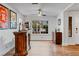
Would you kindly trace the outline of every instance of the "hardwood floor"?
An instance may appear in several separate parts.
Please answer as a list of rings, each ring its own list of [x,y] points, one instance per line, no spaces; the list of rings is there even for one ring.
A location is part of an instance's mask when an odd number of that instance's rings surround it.
[[[28,52],[28,55],[26,56],[79,56],[79,46],[78,45],[76,46],[77,45],[73,46],[74,45],[66,46],[62,47],[61,45],[56,45],[50,41],[31,41],[31,48]],[[15,53],[15,49],[13,49],[6,54],[4,55],[7,56],[11,56]]]

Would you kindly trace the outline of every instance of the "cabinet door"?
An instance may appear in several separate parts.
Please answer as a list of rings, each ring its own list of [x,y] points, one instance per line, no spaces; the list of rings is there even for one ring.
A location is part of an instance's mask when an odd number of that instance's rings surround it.
[[[22,56],[27,54],[26,50],[27,48],[27,41],[26,43],[27,40],[26,33],[15,33],[15,39],[16,37],[15,42],[15,55],[17,55]]]
[[[57,32],[56,35],[56,44],[62,44],[62,33],[61,32]]]

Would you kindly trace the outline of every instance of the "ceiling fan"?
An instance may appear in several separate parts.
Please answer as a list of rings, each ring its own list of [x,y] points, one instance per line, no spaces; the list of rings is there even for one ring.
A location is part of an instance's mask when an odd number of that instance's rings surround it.
[[[43,12],[41,8],[39,8],[38,11],[38,16],[46,16],[46,14],[43,14]]]
[[[46,14],[44,14],[42,8],[41,10],[41,6],[40,3],[32,3],[32,5],[35,5],[39,4],[39,9],[37,10],[38,14],[36,15],[41,16],[46,16]]]

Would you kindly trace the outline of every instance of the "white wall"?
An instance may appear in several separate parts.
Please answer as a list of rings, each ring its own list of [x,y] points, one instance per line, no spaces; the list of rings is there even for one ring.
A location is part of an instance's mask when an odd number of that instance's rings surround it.
[[[62,44],[63,46],[64,36],[64,12],[61,12],[58,16],[56,20],[57,21],[56,25],[57,23],[57,29],[60,28],[60,32],[62,32]],[[58,25],[58,19],[61,19],[61,25]]]
[[[2,4],[17,13],[17,29],[4,29],[4,30],[0,30],[0,55],[4,55],[6,52],[9,51],[10,49],[13,48],[14,44],[12,44],[13,41],[14,41],[14,35],[13,35],[13,32],[18,31],[18,21],[19,21],[19,18],[23,19],[23,16],[16,10],[6,4]],[[10,43],[11,42],[11,43]],[[10,43],[10,44],[9,43]]]
[[[68,45],[79,44],[79,11],[68,11],[67,13],[67,10],[64,14],[64,40],[63,45]],[[68,17],[71,16],[72,16],[72,37],[68,37]],[[78,29],[78,33],[76,33],[76,26],[77,24]],[[77,22],[78,23],[76,23],[76,22]]]
[[[64,33],[63,32],[63,22],[64,18],[63,20],[64,16],[64,13],[62,11],[58,16],[56,20],[57,20],[57,24],[56,22],[57,26],[57,28],[60,28],[60,32]],[[61,19],[61,25],[58,25],[58,19]]]
[[[32,30],[31,33],[31,40],[52,40],[52,32],[55,32],[56,24],[56,17],[46,16],[42,17],[40,16],[31,15],[33,16],[29,16],[25,17],[25,21],[29,21],[31,24],[32,20],[45,20],[43,21],[48,20],[48,34],[32,34]],[[31,29],[32,29],[32,28],[31,27]]]

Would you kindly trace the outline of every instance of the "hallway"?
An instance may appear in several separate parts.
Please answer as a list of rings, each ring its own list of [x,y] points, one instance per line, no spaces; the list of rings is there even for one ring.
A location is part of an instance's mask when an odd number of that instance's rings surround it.
[[[69,46],[67,46],[61,47],[63,46],[53,44],[51,41],[31,41],[31,48],[28,52],[28,55],[26,56],[79,56],[79,46],[78,45],[76,46],[71,46],[73,45]],[[6,56],[10,56],[14,55],[15,51],[14,53],[14,49],[13,49],[6,54],[4,55]]]
[[[65,37],[63,33],[64,31],[64,23],[63,25],[64,21],[63,19],[64,14],[61,12],[65,12],[63,11],[69,6],[73,4],[71,3],[1,3],[0,5],[1,9],[0,7],[1,12],[0,10],[1,15],[0,28],[0,33],[3,33],[1,34],[0,35],[0,54],[1,56],[5,55],[6,57],[6,55],[11,56],[15,54],[15,50],[14,47],[16,47],[16,51],[19,51],[23,53],[25,53],[21,55],[26,55],[27,51],[25,50],[29,50],[26,48],[28,48],[26,44],[30,43],[29,42],[30,39],[31,41],[31,48],[28,52],[28,56],[47,56],[64,55],[68,55],[70,54],[65,54],[65,49],[59,45],[56,45],[50,41],[54,40],[58,40],[55,42],[57,43],[61,43],[62,45],[62,41],[63,39],[63,44],[65,47],[65,42],[66,40],[64,39]],[[55,37],[56,36],[57,36],[56,38],[59,38],[57,39],[55,39]],[[3,15],[7,15],[7,17],[6,17]],[[58,35],[55,35],[56,34],[58,33]],[[2,12],[5,11],[4,13]],[[5,19],[5,23],[4,21]],[[19,35],[20,33],[20,37]],[[17,55],[17,52],[16,53]]]

